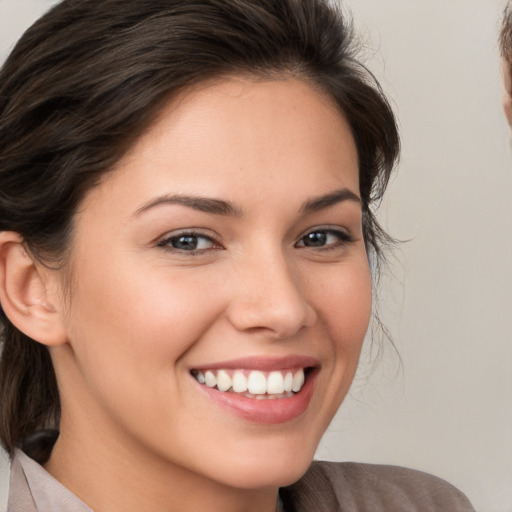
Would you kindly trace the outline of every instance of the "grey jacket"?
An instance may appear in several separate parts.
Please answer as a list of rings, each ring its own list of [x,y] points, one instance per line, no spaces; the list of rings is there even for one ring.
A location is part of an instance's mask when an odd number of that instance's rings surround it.
[[[280,493],[286,512],[475,512],[465,495],[443,480],[428,474],[400,467],[353,463],[313,462],[307,473],[294,485],[281,489]],[[8,512],[94,512],[50,475],[39,464],[18,450],[11,466]]]
[[[423,472],[396,466],[353,463],[318,462],[314,461],[303,478],[293,485],[280,491],[287,512],[475,512],[469,501],[463,493],[442,479]]]

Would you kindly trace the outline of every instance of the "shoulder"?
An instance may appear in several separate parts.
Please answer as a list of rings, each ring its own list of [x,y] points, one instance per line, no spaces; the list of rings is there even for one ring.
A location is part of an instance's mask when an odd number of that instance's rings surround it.
[[[52,476],[37,462],[17,448],[11,466],[7,510],[11,512],[35,512],[39,511],[68,512],[93,512],[90,508]]]
[[[423,472],[397,466],[351,463],[320,462],[315,461],[301,480],[292,486],[282,490],[283,499],[298,512],[314,509],[320,511],[361,512],[370,510],[374,512],[383,512],[391,510],[395,512],[444,512],[448,510],[452,512],[474,512],[473,507],[463,493],[442,479]]]
[[[18,450],[16,454],[10,463],[10,477],[8,485],[7,502],[7,512],[36,512],[37,508],[35,503],[20,459],[22,455]],[[1,512],[4,510],[0,509]]]
[[[11,463],[8,455],[6,451],[0,446],[0,512],[5,512],[7,505],[8,490],[9,486],[10,474],[10,467]]]

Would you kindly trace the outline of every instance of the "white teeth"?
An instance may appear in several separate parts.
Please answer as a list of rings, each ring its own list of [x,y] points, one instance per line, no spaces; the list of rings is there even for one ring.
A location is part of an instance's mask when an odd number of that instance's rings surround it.
[[[233,377],[233,391],[239,393],[243,393],[247,391],[248,389],[248,380],[246,376],[241,372],[240,371],[236,371]]]
[[[269,375],[267,380],[266,393],[275,395],[284,393],[284,379],[282,373],[277,371],[273,371]]]
[[[301,389],[305,381],[305,377],[303,369],[298,370],[293,377],[293,380],[292,391],[297,392]]]
[[[292,391],[293,383],[293,376],[292,372],[287,372],[284,378],[284,391],[286,392],[290,392]]]
[[[245,394],[249,397],[258,398],[284,398],[292,396],[292,391],[296,393],[302,389],[305,381],[305,376],[304,369],[300,368],[294,372],[290,370],[274,371],[267,373],[256,370],[251,371],[247,370],[227,370],[223,369],[192,372],[198,382],[212,388],[216,388],[222,392],[226,392],[230,391],[241,394]]]
[[[226,391],[230,389],[232,385],[232,381],[229,375],[223,370],[219,370],[217,374],[217,386],[220,391]]]
[[[205,374],[205,382],[208,387],[212,387],[212,388],[216,386],[217,382],[214,372],[208,371]]]
[[[260,371],[252,371],[249,376],[248,381],[248,389],[249,393],[257,395],[262,395],[266,393],[267,389],[266,390],[267,384],[266,379],[264,374]]]

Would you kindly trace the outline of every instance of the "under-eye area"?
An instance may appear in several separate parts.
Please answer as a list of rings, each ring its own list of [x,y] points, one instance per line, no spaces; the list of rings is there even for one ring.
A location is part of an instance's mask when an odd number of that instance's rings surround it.
[[[239,394],[248,398],[260,399],[270,399],[289,398],[300,391],[315,368],[311,367],[269,371],[238,369],[234,370],[228,369],[192,370],[191,374],[200,384],[219,391]]]

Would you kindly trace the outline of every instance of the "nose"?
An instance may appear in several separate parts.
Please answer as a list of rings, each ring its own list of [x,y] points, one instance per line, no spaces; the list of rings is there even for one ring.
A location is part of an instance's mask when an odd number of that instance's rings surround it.
[[[284,257],[254,258],[236,273],[234,286],[235,290],[228,311],[229,320],[236,329],[247,332],[261,332],[275,339],[285,339],[291,337],[304,327],[312,326],[316,321],[317,315],[315,309],[308,301],[306,295],[307,286],[303,281],[299,270],[290,266]]]

